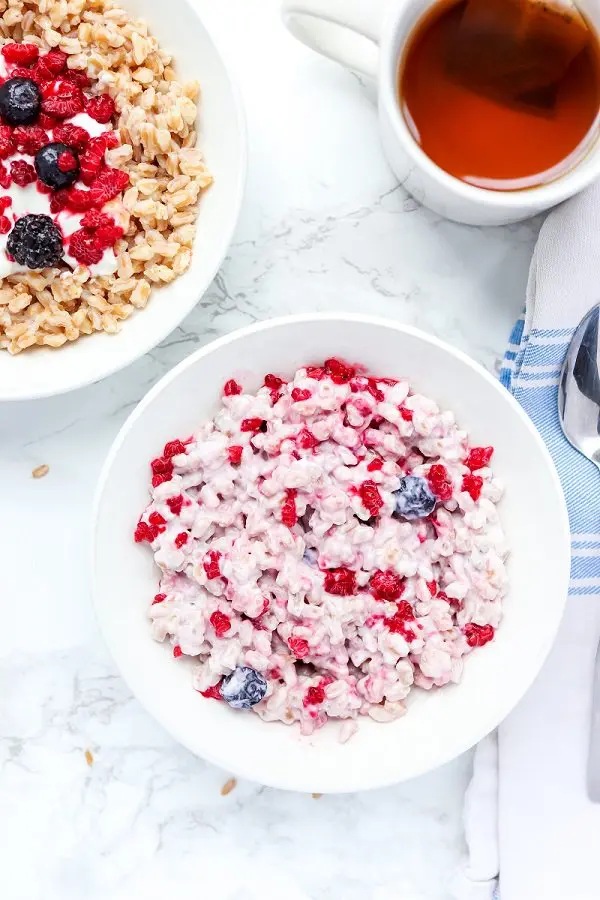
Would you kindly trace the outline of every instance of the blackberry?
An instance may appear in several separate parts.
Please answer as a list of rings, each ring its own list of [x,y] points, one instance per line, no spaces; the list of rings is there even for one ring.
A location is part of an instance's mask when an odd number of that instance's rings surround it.
[[[32,124],[37,118],[41,109],[41,93],[39,87],[33,80],[28,78],[17,77],[8,79],[0,88],[0,114],[7,123],[14,126]]]
[[[74,149],[63,142],[51,142],[42,147],[35,155],[35,169],[40,180],[49,187],[55,190],[69,187],[76,181],[79,174],[79,163]]]
[[[249,667],[238,666],[230,675],[223,679],[220,690],[222,698],[234,709],[246,710],[251,708],[263,699],[267,690],[267,682],[261,674]]]
[[[393,492],[396,504],[394,515],[409,520],[426,517],[432,513],[436,505],[436,498],[425,478],[410,475],[401,478],[399,488]]]
[[[39,270],[56,265],[61,260],[63,253],[63,244],[61,232],[49,216],[40,214],[29,214],[18,219],[8,237],[7,244],[7,251],[18,263],[31,269]]]

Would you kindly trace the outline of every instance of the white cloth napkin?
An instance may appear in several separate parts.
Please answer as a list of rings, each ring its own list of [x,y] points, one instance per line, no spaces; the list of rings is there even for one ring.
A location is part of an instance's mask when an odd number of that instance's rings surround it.
[[[514,330],[500,377],[529,413],[551,450],[561,477],[570,514],[573,558],[567,610],[555,645],[538,679],[523,701],[499,728],[497,766],[494,757],[494,735],[477,747],[474,774],[465,805],[465,825],[469,856],[454,885],[455,896],[461,900],[487,900],[497,895],[498,883],[495,877],[499,861],[499,895],[502,900],[600,900],[600,804],[592,804],[586,796],[586,772],[590,724],[593,665],[600,634],[600,472],[567,445],[560,432],[556,411],[557,381],[568,343],[580,319],[600,297],[600,183],[552,212],[543,226],[533,257],[528,287],[525,318]]]

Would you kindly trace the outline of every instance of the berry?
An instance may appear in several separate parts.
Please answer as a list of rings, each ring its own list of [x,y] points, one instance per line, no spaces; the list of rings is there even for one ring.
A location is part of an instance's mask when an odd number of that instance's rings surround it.
[[[7,234],[10,230],[12,226],[10,220],[6,216],[2,215],[0,217],[0,234]]]
[[[182,648],[178,645],[173,646],[173,657],[178,658],[182,656],[183,654]]]
[[[452,484],[449,480],[446,468],[442,465],[438,464],[434,464],[430,468],[427,474],[427,479],[435,495],[440,501],[445,502],[449,500],[452,496],[453,491]]]
[[[5,189],[9,188],[12,182],[11,175],[3,164],[0,164],[0,186]]]
[[[177,549],[179,549],[185,545],[188,541],[189,536],[187,532],[180,532],[175,538],[174,542]]]
[[[74,149],[79,153],[82,153],[90,140],[90,136],[84,128],[70,124],[61,124],[54,128],[53,133],[54,139],[68,145]]]
[[[381,402],[384,401],[385,397],[384,393],[378,388],[376,379],[370,378],[369,377],[365,390],[372,395],[377,402]]]
[[[290,529],[297,523],[297,514],[295,502],[296,491],[292,489],[286,491],[286,498],[281,507],[281,522]]]
[[[210,617],[210,621],[215,631],[217,637],[222,637],[231,629],[231,621],[229,617],[220,611],[215,611]]]
[[[413,609],[408,601],[402,601],[398,604],[396,613],[390,618],[384,620],[385,624],[391,632],[401,634],[405,639],[411,641],[414,637],[414,632],[412,628],[407,627],[407,623],[414,622],[415,619]]]
[[[464,632],[468,645],[473,648],[483,646],[493,639],[495,632],[493,626],[489,625],[482,626],[472,623],[470,623],[464,626]]]
[[[394,515],[410,520],[429,516],[433,511],[436,505],[436,499],[425,479],[419,476],[407,475],[400,479],[399,488],[392,493],[395,498],[395,508]]]
[[[477,447],[471,449],[465,461],[466,466],[473,471],[487,466],[490,461],[494,451],[493,447]]]
[[[166,502],[168,507],[172,514],[176,516],[180,515],[183,504],[183,495],[178,495],[173,497],[167,498]]]
[[[233,396],[238,395],[242,393],[242,387],[233,379],[231,379],[226,382],[224,386],[223,391],[224,396]]]
[[[27,43],[11,43],[3,46],[1,51],[4,58],[8,63],[25,66],[32,65],[38,59],[39,53],[39,48],[35,45]]]
[[[85,191],[77,187],[72,186],[66,190],[66,199],[64,203],[64,207],[69,207],[73,210],[83,212],[91,209],[95,204],[91,191]]]
[[[151,461],[151,467],[153,474],[164,474],[168,473],[172,475],[173,469],[173,464],[170,459],[166,459],[163,457],[158,457]]]
[[[405,407],[400,407],[399,411],[402,419],[405,421],[409,422],[413,420],[413,416],[414,414],[412,409]]]
[[[105,249],[113,247],[118,240],[123,236],[124,232],[123,227],[112,225],[105,225],[100,227],[95,231],[94,238],[97,246],[104,250]]]
[[[170,481],[172,477],[172,473],[170,474],[166,473],[164,474],[157,474],[153,475],[151,482],[153,487],[156,488],[162,483]]]
[[[359,486],[358,491],[360,497],[363,504],[371,516],[378,515],[383,505],[383,500],[375,482],[369,480],[364,482]]]
[[[318,551],[313,548],[305,548],[303,555],[303,561],[308,565],[313,568],[317,567],[318,563]]]
[[[369,472],[382,470],[381,469],[383,465],[383,461],[380,458],[376,457],[367,465],[367,469]]]
[[[431,596],[435,597],[437,593],[437,587],[438,589],[437,583],[434,579],[433,581],[426,582],[426,585],[428,589]]]
[[[314,687],[310,687],[307,691],[303,699],[303,706],[306,707],[310,705],[318,705],[323,703],[325,699],[325,691],[321,685]]]
[[[15,146],[12,129],[6,125],[0,125],[0,158],[3,159],[11,155],[15,152]]]
[[[90,187],[100,173],[104,165],[104,157],[107,146],[107,142],[104,134],[90,139],[80,160],[81,172],[81,176],[83,183]]]
[[[43,85],[41,94],[42,98],[41,105],[44,112],[57,118],[63,119],[71,117],[82,111],[84,107],[84,96],[79,86],[63,78],[59,77],[54,80]]]
[[[377,601],[395,601],[400,598],[404,590],[404,584],[403,580],[398,574],[393,571],[388,569],[387,571],[377,571],[370,580],[369,589]]]
[[[243,432],[254,432],[258,431],[262,428],[264,420],[258,418],[243,419],[240,425],[240,430]]]
[[[227,452],[229,461],[232,465],[240,465],[242,459],[243,447],[239,445],[235,445],[229,447]]]
[[[281,378],[272,374],[267,374],[264,379],[264,386],[271,390],[278,391],[285,383]]]
[[[325,376],[325,369],[321,367],[309,366],[306,370],[307,377],[316,380],[322,380]]]
[[[37,125],[30,125],[26,126],[20,126],[14,129],[13,135],[13,139],[18,149],[29,155],[35,156],[42,147],[49,143],[49,139],[47,134],[42,128]]]
[[[134,534],[134,539],[136,543],[147,542],[152,543],[158,535],[158,530],[154,527],[145,522],[140,520],[137,525]]]
[[[58,121],[54,117],[47,114],[43,112],[41,112],[37,120],[39,126],[46,130],[52,130],[56,128]]]
[[[30,78],[17,78],[9,78],[0,88],[0,113],[5,121],[12,126],[31,124],[39,114],[42,101],[42,97],[39,86]]]
[[[90,266],[99,263],[103,256],[104,249],[100,243],[96,241],[94,233],[90,230],[84,228],[77,231],[72,234],[69,239],[68,247],[70,255],[79,263],[86,266]]]
[[[129,175],[124,171],[106,167],[100,174],[92,184],[90,192],[92,205],[101,206],[118,196],[125,188],[129,182]]]
[[[155,511],[150,514],[148,521],[151,525],[157,527],[160,532],[165,530],[164,526],[166,526],[166,521],[162,515]]]
[[[72,83],[84,89],[91,85],[91,81],[85,72],[80,70],[69,70],[62,75],[63,79]]]
[[[25,187],[30,184],[36,181],[36,173],[34,168],[24,160],[12,160],[10,168],[11,177],[14,183],[21,187]]]
[[[35,66],[34,75],[38,83],[42,84],[51,81],[65,70],[67,63],[67,55],[62,51],[58,49],[54,49],[49,51],[46,55],[40,58]],[[68,79],[68,74],[65,74],[64,78]]]
[[[220,577],[221,574],[219,561],[221,557],[220,551],[210,550],[206,555],[203,562],[203,566],[207,577],[210,580]]]
[[[327,593],[340,596],[348,596],[353,595],[356,591],[356,579],[355,572],[344,567],[325,571],[324,582],[324,588]]]
[[[479,499],[483,485],[483,479],[479,476],[470,474],[464,476],[462,481],[461,490],[468,492],[474,502]]]
[[[63,253],[63,245],[61,232],[52,220],[50,216],[37,214],[29,214],[17,220],[16,224],[9,235],[7,243],[7,251],[19,264],[31,269],[39,270],[55,265],[61,260]]]
[[[175,456],[183,454],[186,452],[186,446],[179,438],[166,443],[163,452],[163,458],[170,459]]]
[[[153,599],[152,604],[153,605],[155,605],[163,602],[166,598],[166,594],[164,593],[157,593]]]
[[[110,216],[101,212],[100,210],[93,209],[86,212],[82,218],[80,223],[82,227],[94,230],[104,226],[110,226],[114,225],[114,219]],[[163,454],[171,456],[176,454],[173,453],[169,454]],[[184,452],[185,448],[181,451]]]
[[[53,142],[47,144],[38,151],[35,156],[35,168],[40,180],[50,188],[56,190],[69,187],[76,181],[79,173],[79,164],[73,150],[67,145],[61,142]]]
[[[296,445],[301,449],[310,450],[316,447],[320,443],[314,435],[308,428],[304,427],[298,434],[296,440]]]
[[[107,93],[99,96],[89,99],[86,104],[85,110],[88,115],[100,123],[104,124],[108,123],[115,114],[115,104],[113,99]]]
[[[288,640],[288,646],[297,659],[304,659],[309,653],[309,644],[304,638],[298,637],[290,637]]]
[[[331,378],[334,383],[339,384],[344,384],[350,381],[356,374],[354,369],[343,362],[335,358],[332,358],[325,361],[324,366],[326,372]]]
[[[309,390],[305,389],[294,388],[291,393],[292,400],[295,402],[299,402],[307,400],[312,396],[311,392]]]
[[[60,191],[52,192],[50,196],[50,211],[54,214],[56,214],[68,206],[68,194],[67,190],[62,190]]]
[[[204,691],[200,691],[201,695],[206,698],[219,700],[223,700],[220,689],[222,681],[220,681],[215,685],[211,686]]]
[[[263,699],[267,691],[267,682],[263,675],[248,666],[237,666],[232,673],[224,678],[221,685],[221,696],[233,709],[246,710],[251,708]]]

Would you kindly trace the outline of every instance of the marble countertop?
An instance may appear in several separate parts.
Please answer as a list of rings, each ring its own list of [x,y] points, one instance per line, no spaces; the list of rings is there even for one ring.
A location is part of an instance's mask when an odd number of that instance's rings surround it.
[[[245,207],[228,258],[213,285],[192,314],[160,347],[119,375],[70,396],[0,407],[0,471],[2,572],[0,650],[0,895],[6,900],[153,900],[176,895],[232,900],[448,900],[448,882],[463,849],[460,808],[471,762],[468,756],[411,783],[367,794],[318,798],[288,794],[241,782],[225,797],[220,791],[230,775],[203,763],[175,744],[143,711],[118,676],[99,638],[89,599],[86,532],[95,481],[104,456],[129,411],[156,380],[198,346],[237,327],[278,314],[311,310],[366,310],[421,327],[456,344],[492,370],[497,369],[509,328],[521,307],[538,222],[487,231],[451,224],[419,207],[395,182],[380,152],[371,90],[353,76],[295,43],[280,26],[276,0],[203,0],[201,5],[240,82],[247,110],[250,142],[250,171]],[[30,472],[41,463],[51,467],[45,479],[33,480]]]

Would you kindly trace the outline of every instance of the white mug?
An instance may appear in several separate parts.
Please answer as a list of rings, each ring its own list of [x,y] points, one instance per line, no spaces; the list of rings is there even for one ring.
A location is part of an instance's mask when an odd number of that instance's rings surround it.
[[[380,130],[384,150],[390,165],[400,182],[418,201],[446,218],[472,225],[501,225],[523,220],[550,208],[581,191],[600,176],[599,115],[587,137],[585,151],[579,148],[576,163],[553,181],[526,190],[492,191],[470,185],[442,170],[421,149],[412,136],[401,112],[397,95],[398,67],[408,38],[419,19],[438,0],[283,0],[283,19],[290,31],[305,44],[355,71],[377,79]],[[600,5],[594,0],[586,0],[579,5],[593,26],[600,32]]]

